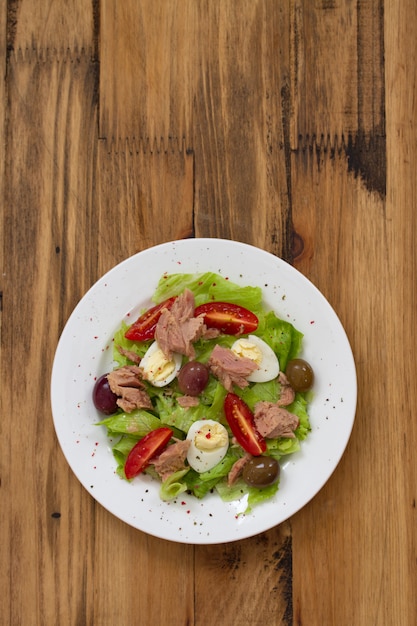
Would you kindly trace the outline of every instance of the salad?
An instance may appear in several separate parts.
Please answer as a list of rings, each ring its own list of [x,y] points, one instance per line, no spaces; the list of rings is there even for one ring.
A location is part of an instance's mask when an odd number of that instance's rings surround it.
[[[94,385],[93,400],[97,409],[105,415],[97,424],[106,427],[120,478],[131,481],[144,472],[161,481],[160,498],[172,501],[184,491],[202,499],[207,493],[216,492],[225,502],[247,497],[247,512],[276,493],[279,487],[281,458],[297,451],[310,430],[308,407],[314,381],[314,373],[311,365],[301,358],[303,334],[289,322],[278,317],[275,311],[264,309],[261,287],[240,286],[213,272],[199,274],[164,274],[160,279],[150,305],[131,325],[124,320],[115,334],[113,344],[114,369],[100,377]]]

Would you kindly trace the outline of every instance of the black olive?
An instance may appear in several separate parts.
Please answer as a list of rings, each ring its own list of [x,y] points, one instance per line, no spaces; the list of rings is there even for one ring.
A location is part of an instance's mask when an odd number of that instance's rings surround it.
[[[311,365],[304,360],[297,358],[288,362],[285,373],[292,388],[296,391],[304,392],[308,390],[312,387],[314,380],[314,373]]]
[[[204,390],[208,383],[209,377],[209,371],[207,366],[200,362],[196,361],[189,361],[181,369],[178,375],[178,385],[181,392],[191,396],[198,396]]]
[[[271,485],[278,479],[280,472],[280,467],[278,461],[272,457],[266,456],[259,456],[251,458],[244,466],[242,474],[243,479],[249,486],[264,487]]]

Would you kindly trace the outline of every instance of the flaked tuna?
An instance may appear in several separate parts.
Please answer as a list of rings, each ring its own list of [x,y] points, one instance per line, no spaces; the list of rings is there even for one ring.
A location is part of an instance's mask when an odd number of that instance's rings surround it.
[[[255,405],[254,416],[256,428],[261,435],[266,438],[276,438],[280,437],[295,438],[294,430],[299,426],[299,418],[278,404],[266,401],[260,401]]]
[[[155,459],[151,460],[157,472],[163,481],[167,479],[171,474],[185,468],[185,461],[188,450],[191,444],[191,440],[181,440],[169,446]]]
[[[125,349],[119,345],[118,344],[117,348],[120,354],[128,359],[133,363],[137,365],[139,365],[141,358],[138,354],[133,351]]]
[[[187,408],[191,407],[196,406],[199,404],[199,398],[194,396],[186,395],[182,395],[184,396],[178,396],[177,401],[179,405],[183,408]]]
[[[278,376],[278,380],[280,384],[280,396],[278,400],[277,404],[282,407],[290,405],[295,399],[295,391],[291,386],[286,375],[281,371]]]
[[[248,385],[247,377],[254,371],[258,369],[258,365],[252,360],[246,357],[237,356],[231,349],[216,344],[211,354],[208,364],[210,369],[213,374],[229,392],[233,391],[233,384],[242,389]]]
[[[247,453],[242,457],[235,462],[230,470],[227,478],[227,482],[228,486],[231,486],[235,483],[242,473],[244,467],[253,456]]]
[[[135,409],[143,408],[148,409],[153,409],[151,400],[146,391],[145,386],[140,377],[142,372],[139,367],[135,365],[128,365],[114,370],[107,375],[107,378],[111,391],[118,396],[117,405],[124,411],[129,413]]]
[[[174,352],[187,356],[191,359],[195,357],[195,351],[193,345],[204,333],[206,329],[203,318],[194,316],[195,303],[193,293],[186,288],[183,293],[178,296],[170,310],[166,309],[163,310],[157,324],[155,331],[155,338],[165,356],[170,360]]]

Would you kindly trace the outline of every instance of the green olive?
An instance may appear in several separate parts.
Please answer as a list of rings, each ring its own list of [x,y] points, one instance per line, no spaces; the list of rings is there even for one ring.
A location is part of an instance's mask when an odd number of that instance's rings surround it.
[[[271,485],[279,478],[280,468],[278,461],[272,457],[266,456],[257,456],[259,457],[254,457],[247,462],[244,467],[242,473],[242,477],[246,484],[257,487],[265,487]]]
[[[303,392],[309,390],[313,386],[314,380],[314,373],[311,365],[304,360],[299,358],[297,358],[288,362],[285,373],[292,388],[296,391]]]

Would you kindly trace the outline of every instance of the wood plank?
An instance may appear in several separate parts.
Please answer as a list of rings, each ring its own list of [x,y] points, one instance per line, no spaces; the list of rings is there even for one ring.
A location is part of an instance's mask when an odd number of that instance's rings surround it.
[[[291,244],[290,201],[288,183],[289,129],[289,85],[288,81],[289,55],[289,15],[273,1],[244,2],[213,2],[200,5],[196,53],[199,72],[195,84],[194,140],[196,177],[195,190],[196,231],[199,235],[220,236],[255,244],[288,260],[291,256]],[[274,49],[273,60],[269,54]]]
[[[5,443],[0,445],[0,526],[2,530],[2,540],[0,544],[0,561],[2,565],[0,577],[0,583],[6,603],[11,596],[11,570],[10,547],[12,543],[12,529],[8,517],[10,510],[8,499],[6,472],[11,466],[11,453],[6,436],[6,430],[1,419],[0,424],[0,440]],[[0,195],[2,206],[0,212],[0,339],[3,335],[4,320],[3,311],[3,294],[5,278],[6,236],[4,220],[5,178],[5,156],[6,152],[4,139],[0,143]],[[0,137],[5,138],[6,118],[5,114],[7,98],[6,91],[6,80],[0,80]],[[0,50],[1,76],[6,77],[6,64],[7,52],[6,29],[2,28],[0,32]],[[5,416],[8,410],[7,398],[2,383],[0,397],[0,415]],[[0,24],[7,24],[7,0],[0,0]],[[0,365],[4,359],[4,343],[0,340]]]
[[[390,380],[387,392],[394,419],[390,420],[388,436],[394,443],[393,474],[390,478],[391,493],[389,503],[396,515],[388,520],[389,546],[384,565],[391,572],[386,584],[388,593],[395,594],[396,600],[389,616],[395,611],[411,624],[417,614],[417,596],[415,592],[417,577],[417,517],[416,513],[417,487],[417,475],[415,457],[415,443],[417,439],[417,424],[415,418],[415,408],[417,401],[414,360],[417,343],[415,330],[417,305],[417,259],[416,244],[417,222],[417,179],[416,175],[417,149],[417,135],[415,123],[417,116],[417,76],[416,69],[417,47],[417,19],[414,2],[409,0],[400,6],[390,3],[385,5],[386,79],[386,102],[387,152],[388,157],[386,218],[389,271],[389,306],[386,311],[389,328],[389,353],[396,376]],[[401,398],[397,404],[394,398]]]
[[[51,54],[62,57],[69,53],[73,57],[80,53],[96,55],[97,49],[98,20],[100,11],[99,6],[99,0],[93,0],[89,3],[78,0],[69,4],[65,2],[50,2],[50,0],[8,0],[7,5],[7,29],[7,44],[9,50],[36,50],[40,58]]]
[[[196,624],[200,618],[205,626],[215,626],[219,624],[248,624],[255,626],[270,624],[286,626],[293,623],[292,580],[292,531],[290,522],[285,522],[278,527],[252,538],[218,546],[199,546],[196,550]],[[217,591],[216,602],[212,601]]]
[[[76,624],[85,613],[85,594],[90,592],[93,557],[89,547],[94,541],[94,503],[72,474],[58,447],[52,426],[48,388],[54,351],[63,325],[72,308],[91,283],[93,275],[85,251],[94,245],[94,231],[91,227],[91,182],[94,157],[90,150],[96,141],[96,67],[85,54],[74,59],[42,58],[17,51],[11,54],[8,61],[8,123],[6,135],[5,236],[7,247],[4,264],[3,299],[5,319],[2,341],[8,358],[2,360],[1,377],[7,403],[7,415],[17,416],[24,432],[11,419],[4,423],[2,447],[10,449],[9,460],[20,459],[20,469],[5,473],[1,489],[6,495],[6,523],[14,539],[9,546],[11,568],[2,582],[3,589],[11,585],[9,623],[54,623],[58,615]]]
[[[100,244],[98,253],[99,273],[101,275],[117,263],[141,250],[168,240],[186,238],[194,235],[193,210],[193,155],[186,150],[184,144],[173,140],[154,142],[144,142],[128,139],[124,142],[100,141],[99,145],[97,202],[98,206],[97,227]]]
[[[181,142],[185,138],[189,141],[192,125],[195,31],[195,15],[196,3],[191,0],[172,0],[168,3],[149,0],[126,0],[122,3],[112,0],[103,0],[101,8],[101,34],[102,42],[100,59],[101,63],[100,105],[100,136],[113,141],[129,138],[158,140],[173,137]]]
[[[344,625],[370,622],[385,624],[378,614],[385,602],[394,602],[376,593],[383,581],[386,553],[382,543],[387,541],[386,519],[382,510],[388,503],[387,497],[390,487],[385,480],[375,481],[375,476],[386,476],[386,459],[380,452],[390,428],[381,418],[387,414],[386,378],[375,373],[390,370],[390,357],[385,338],[390,334],[389,320],[374,311],[384,311],[389,298],[386,288],[386,260],[384,205],[379,195],[369,193],[358,178],[349,173],[345,157],[319,156],[319,166],[316,153],[294,154],[294,200],[293,213],[300,233],[308,233],[308,246],[296,264],[326,295],[341,319],[352,345],[358,373],[358,403],[355,427],[347,450],[332,478],[311,503],[299,514],[292,518],[294,550],[293,570],[295,597],[294,602],[295,619],[313,624],[334,623]],[[323,586],[331,590],[331,597],[319,593]],[[329,408],[329,420],[338,418]]]
[[[393,96],[388,96],[386,110],[391,112],[390,143],[387,152],[390,176],[386,179],[385,155],[385,87],[381,84],[382,48],[374,45],[383,38],[380,29],[361,23],[365,15],[376,17],[376,3],[359,3],[357,48],[358,84],[356,95],[358,116],[356,127],[347,128],[359,148],[353,155],[346,146],[301,144],[292,157],[292,188],[294,225],[302,243],[296,266],[314,281],[333,304],[348,333],[357,363],[359,390],[356,424],[347,451],[333,477],[309,506],[292,519],[293,535],[294,618],[298,623],[347,625],[369,623],[385,625],[412,624],[416,614],[415,582],[417,578],[415,520],[416,473],[406,442],[416,436],[412,416],[416,393],[400,344],[414,353],[413,312],[415,308],[415,258],[409,259],[415,231],[413,204],[416,200],[415,178],[409,170],[414,144],[397,131],[415,108],[410,101],[405,105]],[[389,25],[399,22],[399,14],[391,15],[386,20],[385,34],[389,33],[384,57],[393,59],[386,94],[396,93],[395,62],[402,68],[411,54],[407,43],[402,50]],[[333,86],[330,80],[322,84],[319,102],[328,104],[333,112]],[[317,131],[315,110],[304,123],[302,138],[312,137]],[[296,101],[303,111],[312,110],[310,93],[299,91]],[[327,49],[317,46],[314,67],[329,63]],[[337,59],[326,70],[329,76],[336,77],[338,64]],[[403,83],[401,93],[415,93],[415,79],[412,85]],[[399,293],[395,288],[400,274],[407,285]],[[338,128],[334,120],[330,125],[330,137],[335,137]],[[416,25],[410,2],[408,18]],[[374,33],[366,43],[363,32]],[[398,113],[401,121],[397,127],[394,122]],[[383,374],[395,370],[394,378]],[[311,83],[316,84],[317,77],[313,74]],[[389,446],[389,454],[380,453]],[[357,157],[357,167],[351,167]]]
[[[145,1],[139,5],[131,0],[121,7],[112,0],[105,0],[101,13],[102,37],[100,131],[102,137],[115,143],[129,141],[184,139],[186,148],[195,152],[195,231],[198,236],[221,236],[257,244],[288,259],[291,255],[287,171],[284,147],[289,141],[289,128],[283,126],[282,108],[288,105],[289,88],[286,72],[289,62],[289,19],[272,1],[240,2],[238,7],[234,2],[195,3],[185,2],[165,4]],[[266,59],[270,49],[276,47],[280,64],[270,64]],[[266,217],[258,221],[255,233],[251,227],[261,207]],[[124,66],[124,73],[115,70]]]
[[[383,3],[379,0],[339,3],[329,0],[318,1],[313,3],[306,0],[292,0],[291,5],[292,32],[291,41],[291,89],[294,113],[291,125],[291,144],[294,149],[316,144],[321,145],[348,142],[351,135],[364,134],[369,138],[369,134],[384,134],[384,104]]]
[[[4,113],[6,110],[6,80],[0,81],[0,110],[2,114],[0,117],[0,136],[5,137],[6,117]],[[6,29],[2,28],[0,32],[0,43],[1,75],[6,77],[7,40],[6,33]],[[5,144],[3,140],[0,143],[0,198],[4,199],[4,187],[5,181],[4,177],[5,157]],[[4,216],[3,211],[0,211],[0,235],[2,243],[0,250],[0,276],[4,276],[3,268],[4,258],[3,260],[4,250]],[[7,4],[6,0],[0,0],[0,21],[3,25],[7,22]],[[1,315],[1,295],[0,297],[0,317]],[[1,283],[0,281],[0,295],[1,293]],[[0,345],[0,357],[1,355],[1,343]]]
[[[92,10],[83,3],[74,3],[70,12],[62,12],[62,7],[44,2],[7,2],[7,53],[1,58],[7,62],[7,101],[5,213],[4,238],[7,244],[3,278],[4,308],[7,322],[4,326],[2,341],[9,357],[0,364],[8,414],[18,415],[25,435],[9,419],[2,440],[7,446],[7,472],[2,471],[2,491],[6,503],[1,512],[6,515],[2,530],[14,539],[7,543],[10,558],[1,561],[10,567],[2,569],[2,588],[5,592],[8,623],[85,623],[92,618],[86,598],[91,592],[92,553],[88,548],[92,541],[94,504],[70,471],[53,434],[47,381],[50,376],[52,359],[60,331],[72,308],[91,283],[91,265],[84,262],[84,250],[90,245],[92,150],[96,140],[96,105],[97,69],[91,57],[95,47]],[[8,472],[14,458],[23,459],[19,471]],[[23,395],[14,393],[17,388],[24,390]]]

